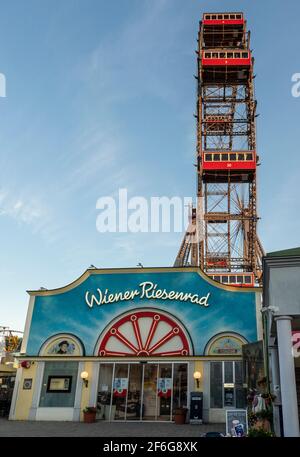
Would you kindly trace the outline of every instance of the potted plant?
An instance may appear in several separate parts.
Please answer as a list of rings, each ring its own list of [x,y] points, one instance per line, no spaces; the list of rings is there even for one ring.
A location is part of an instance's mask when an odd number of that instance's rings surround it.
[[[255,425],[254,423],[254,428],[259,429],[261,429],[267,432],[270,432],[271,430],[271,424],[273,416],[273,414],[271,410],[267,409],[256,413],[256,417],[257,419]]]
[[[97,409],[96,407],[86,407],[83,411],[84,419],[84,423],[93,423],[96,421],[96,417]]]
[[[183,407],[179,407],[174,410],[174,418],[175,424],[180,425],[185,424],[186,420],[186,417],[188,409]]]
[[[252,427],[254,428],[250,428],[248,433],[248,437],[253,438],[263,437],[261,438],[269,437],[274,437],[274,435],[272,432],[264,430],[263,428],[256,428]]]

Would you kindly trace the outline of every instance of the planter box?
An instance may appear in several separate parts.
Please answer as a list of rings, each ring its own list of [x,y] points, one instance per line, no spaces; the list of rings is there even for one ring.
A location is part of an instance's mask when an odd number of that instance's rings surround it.
[[[94,423],[96,420],[96,412],[84,412],[84,423]]]
[[[186,420],[187,411],[189,411],[185,408],[174,409],[174,418],[175,424],[180,425],[181,425],[185,424]]]

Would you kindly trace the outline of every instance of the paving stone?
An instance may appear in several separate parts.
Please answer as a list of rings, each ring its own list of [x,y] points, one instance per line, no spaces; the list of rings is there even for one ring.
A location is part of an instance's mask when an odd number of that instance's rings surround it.
[[[90,436],[99,437],[194,437],[200,437],[208,431],[217,431],[225,434],[225,424],[211,424],[195,425],[193,424],[177,425],[173,423],[151,422],[123,422],[107,422],[101,421],[91,424],[87,424],[80,422],[20,421],[9,421],[0,417],[0,436],[18,437],[33,436],[37,437],[56,436],[79,436],[86,437]]]

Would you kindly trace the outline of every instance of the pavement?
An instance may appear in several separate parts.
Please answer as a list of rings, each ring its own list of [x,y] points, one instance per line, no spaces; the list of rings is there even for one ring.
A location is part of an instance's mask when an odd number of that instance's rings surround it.
[[[202,437],[206,432],[215,431],[225,433],[225,424],[211,424],[195,425],[189,424],[179,425],[169,422],[110,422],[100,421],[90,424],[86,424],[81,422],[27,421],[10,421],[4,418],[0,418],[0,437],[44,437],[51,436],[72,437],[76,436],[87,437]]]

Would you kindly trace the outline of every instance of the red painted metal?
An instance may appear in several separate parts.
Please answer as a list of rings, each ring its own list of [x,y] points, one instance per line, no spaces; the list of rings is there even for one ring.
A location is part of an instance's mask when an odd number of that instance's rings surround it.
[[[206,19],[202,21],[203,25],[209,25],[207,26],[214,25],[243,25],[245,21],[243,19],[229,20],[208,20]]]
[[[208,66],[221,66],[225,67],[228,66],[249,67],[251,66],[252,62],[250,54],[248,58],[205,58],[203,52],[202,59],[202,65],[203,67]]]
[[[203,164],[203,170],[226,170],[230,169],[235,170],[255,170],[256,168],[256,164],[254,160],[250,161],[208,161],[210,162],[204,161]]]
[[[137,356],[141,357],[146,356],[185,356],[190,355],[190,349],[188,340],[183,329],[170,317],[162,313],[153,311],[135,311],[124,316],[111,326],[102,339],[99,348],[98,355],[104,357],[112,356],[113,357]],[[180,350],[172,351],[159,351],[159,348],[166,342],[171,340],[176,337],[179,337],[183,346]],[[143,344],[141,336],[139,320],[142,318],[151,318],[152,322],[144,346]],[[157,330],[159,322],[166,322],[172,329],[163,336],[153,345],[152,342]],[[106,348],[108,343],[111,338],[115,338],[124,344],[128,349],[128,351],[111,351]],[[135,342],[130,341],[121,332],[120,327],[124,324],[130,322],[137,341],[137,346]]]

